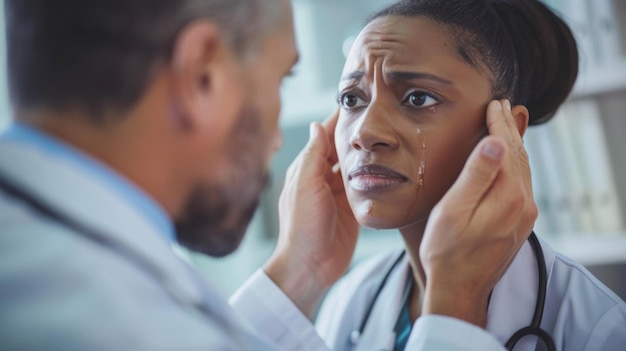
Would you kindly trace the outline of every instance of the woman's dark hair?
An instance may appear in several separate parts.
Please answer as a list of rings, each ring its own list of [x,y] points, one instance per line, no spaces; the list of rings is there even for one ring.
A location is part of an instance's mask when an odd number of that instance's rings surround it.
[[[572,90],[578,73],[578,53],[576,43],[571,31],[565,22],[544,4],[536,0],[403,0],[382,10],[370,18],[369,22],[381,17],[390,16],[423,17],[448,26],[456,40],[458,53],[462,59],[488,75],[492,82],[493,98],[508,98],[515,104],[525,105],[529,109],[530,116],[529,125],[536,125],[547,121],[553,116]]]

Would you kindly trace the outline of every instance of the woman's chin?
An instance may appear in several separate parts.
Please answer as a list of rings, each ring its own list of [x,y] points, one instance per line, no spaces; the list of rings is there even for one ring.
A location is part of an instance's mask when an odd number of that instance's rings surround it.
[[[417,229],[425,227],[428,216],[418,216],[418,218],[407,218],[396,216],[383,216],[379,214],[378,215],[371,213],[356,213],[356,218],[359,224],[364,227],[379,230],[391,230],[396,229],[401,230],[407,228],[414,227]]]
[[[380,216],[366,215],[357,216],[357,220],[361,226],[372,229],[378,230],[382,230],[397,229],[401,227],[396,221],[391,220],[387,218],[381,218]]]
[[[370,201],[351,202],[351,207],[356,219],[361,226],[378,230],[384,230],[397,229],[405,227],[415,223],[415,214],[411,212],[407,212],[405,208],[397,206],[391,206],[386,203],[382,203],[370,200]]]

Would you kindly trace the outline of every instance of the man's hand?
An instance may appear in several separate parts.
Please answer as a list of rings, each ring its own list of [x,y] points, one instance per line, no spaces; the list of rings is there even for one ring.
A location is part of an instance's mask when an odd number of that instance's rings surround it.
[[[532,195],[531,179],[527,156],[508,101],[492,101],[487,110],[487,124],[490,134],[477,145],[456,182],[432,211],[420,249],[420,257],[427,279],[423,313],[445,315],[458,318],[485,328],[488,299],[491,291],[531,232],[537,216],[537,208]]]
[[[288,169],[285,185],[280,197],[279,204],[280,233],[277,247],[272,257],[264,267],[266,273],[305,314],[310,315],[326,290],[344,274],[350,263],[356,244],[359,227],[348,204],[341,176],[337,170],[333,171],[333,166],[338,163],[334,142],[334,132],[338,117],[337,111],[322,125],[315,123],[311,124],[310,140]]]

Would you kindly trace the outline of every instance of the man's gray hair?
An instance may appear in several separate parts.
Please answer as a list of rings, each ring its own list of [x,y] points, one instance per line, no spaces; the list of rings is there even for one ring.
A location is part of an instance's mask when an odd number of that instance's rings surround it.
[[[279,0],[186,0],[179,14],[185,23],[194,18],[207,18],[218,23],[229,43],[239,53],[245,55],[253,53],[266,38],[278,19],[282,17],[284,7]]]
[[[182,29],[192,21],[205,19],[217,23],[225,40],[243,58],[252,56],[284,15],[285,5],[282,0],[22,0],[4,0],[7,31],[7,54],[10,96],[14,108],[20,109],[37,108],[62,110],[71,107],[85,108],[93,116],[104,110],[125,110],[132,106],[145,90],[153,77],[155,69],[169,60],[177,37]]]

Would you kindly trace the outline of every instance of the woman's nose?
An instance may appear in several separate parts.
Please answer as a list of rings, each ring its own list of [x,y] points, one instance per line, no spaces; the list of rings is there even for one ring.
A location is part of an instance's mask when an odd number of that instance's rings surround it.
[[[352,132],[350,141],[352,148],[357,150],[372,151],[387,149],[394,149],[398,147],[398,139],[393,127],[391,115],[394,113],[380,103],[372,102],[363,113],[362,115],[355,119],[354,128]]]

